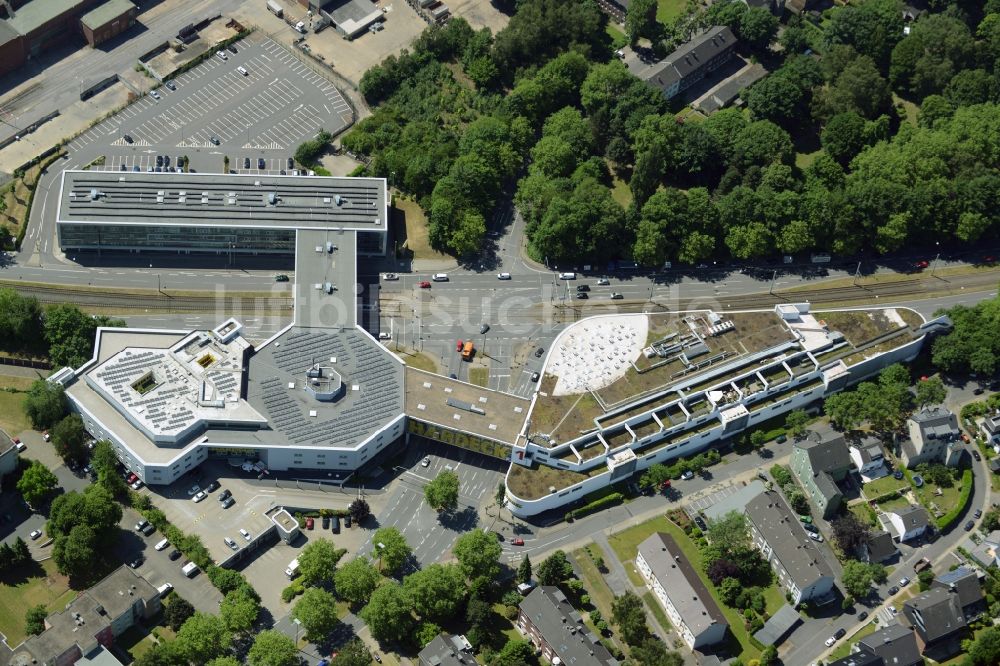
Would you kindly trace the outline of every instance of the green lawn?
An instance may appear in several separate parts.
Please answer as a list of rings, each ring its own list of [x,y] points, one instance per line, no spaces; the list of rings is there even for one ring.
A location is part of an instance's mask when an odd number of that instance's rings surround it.
[[[584,548],[576,549],[572,554],[577,564],[585,586],[593,604],[601,613],[604,618],[611,618],[611,605],[615,595],[608,586],[602,574],[597,568]],[[592,552],[602,557],[607,564],[608,557],[596,543],[592,543],[587,546]]]
[[[857,632],[845,640],[827,659],[831,661],[847,657],[850,653],[852,645],[861,639],[875,632],[880,626],[874,621],[867,624]]]
[[[628,208],[632,201],[633,197],[627,182],[614,175],[612,177],[612,198],[624,208]]]
[[[0,631],[6,636],[8,645],[18,645],[26,638],[25,629],[25,613],[29,608],[42,604],[51,612],[64,610],[66,605],[75,598],[77,593],[69,588],[67,578],[57,572],[54,561],[50,559],[38,564],[44,570],[40,574],[12,586],[0,581]]]
[[[937,486],[926,483],[920,488],[914,490],[921,503],[925,506],[932,517],[946,513],[958,503],[960,494],[960,483],[956,482],[951,488],[941,488],[941,496],[936,495]],[[932,505],[936,507],[936,512],[931,509]]]
[[[809,153],[796,153],[795,162],[796,167],[800,169],[804,169],[810,166],[822,152],[822,150],[817,150]]]
[[[665,614],[663,608],[657,599],[651,591],[647,591],[642,597],[650,611],[660,625],[665,630],[670,630],[672,626]]]
[[[877,514],[875,512],[867,503],[859,502],[849,507],[849,511],[855,515],[859,520],[868,525],[874,527],[878,526]]]
[[[703,573],[702,561],[700,553],[697,547],[682,530],[667,520],[666,516],[660,516],[612,535],[608,539],[613,550],[626,569],[630,578],[639,585],[645,585],[632,564],[639,544],[655,532],[661,531],[672,535],[691,564],[715,599],[729,623],[731,632],[738,642],[742,651],[739,658],[745,662],[759,657],[761,652],[750,644],[748,634],[744,626],[744,621],[737,611],[724,605],[714,594],[714,587]]]
[[[908,500],[902,497],[898,497],[878,504],[879,508],[885,512],[890,512],[910,506],[911,504]]]
[[[682,14],[686,6],[686,0],[658,0],[658,6],[656,16],[658,22],[666,24],[672,22]]]
[[[613,47],[617,49],[622,47],[628,43],[627,38],[623,31],[619,29],[618,25],[610,21],[609,21],[606,27],[607,34],[611,37]]]
[[[156,640],[151,634],[144,631],[140,631],[136,626],[129,629],[115,640],[116,644],[127,652],[135,659],[146,653],[156,644]]]
[[[891,475],[889,475],[863,485],[863,490],[864,496],[868,499],[875,499],[881,496],[897,490],[909,488],[909,485],[905,478],[898,480]]]
[[[31,424],[23,409],[23,402],[26,396],[20,385],[10,386],[22,378],[14,378],[0,377],[0,388],[9,388],[16,389],[16,391],[0,390],[0,427],[12,437],[14,437],[31,428]]]

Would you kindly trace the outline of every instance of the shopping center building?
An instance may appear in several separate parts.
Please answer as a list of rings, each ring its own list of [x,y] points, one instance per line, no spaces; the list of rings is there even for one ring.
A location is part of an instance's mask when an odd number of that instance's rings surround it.
[[[63,177],[57,221],[62,249],[259,254],[282,252],[295,254],[294,321],[271,338],[256,345],[244,337],[241,322],[230,318],[208,331],[100,329],[91,361],[76,369],[65,368],[51,377],[65,386],[71,404],[95,437],[110,440],[123,463],[149,485],[170,484],[209,458],[259,462],[264,469],[353,472],[371,465],[417,436],[512,462],[506,478],[509,507],[524,518],[576,502],[591,492],[626,479],[656,463],[694,455],[786,412],[809,405],[894,363],[913,359],[929,336],[948,327],[946,318],[929,322],[907,308],[812,312],[807,304],[780,305],[768,311],[623,314],[585,318],[562,331],[550,350],[537,388],[531,400],[411,368],[360,325],[357,313],[357,257],[385,252],[388,214],[386,185],[383,179],[279,176],[69,171]]]

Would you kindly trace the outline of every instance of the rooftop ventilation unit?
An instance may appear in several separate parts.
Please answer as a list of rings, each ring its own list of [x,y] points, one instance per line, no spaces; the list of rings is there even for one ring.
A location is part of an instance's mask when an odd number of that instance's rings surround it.
[[[341,197],[342,196],[338,194],[334,196],[334,199],[335,203],[338,207],[340,206],[344,203],[344,199]]]

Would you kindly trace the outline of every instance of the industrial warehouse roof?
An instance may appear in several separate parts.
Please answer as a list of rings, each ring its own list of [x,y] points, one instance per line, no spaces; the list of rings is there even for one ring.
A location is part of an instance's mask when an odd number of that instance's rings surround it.
[[[22,35],[26,35],[48,22],[66,12],[87,4],[90,0],[32,0],[16,10],[15,15],[7,21],[12,28]]]
[[[130,0],[109,0],[81,17],[81,23],[92,30],[99,28],[121,16],[131,9],[136,7]]]
[[[148,173],[76,170],[63,172],[57,220],[61,224],[167,225],[172,226],[245,227],[283,229],[358,230],[385,231],[387,224],[387,199],[384,179],[335,177],[189,173]]]

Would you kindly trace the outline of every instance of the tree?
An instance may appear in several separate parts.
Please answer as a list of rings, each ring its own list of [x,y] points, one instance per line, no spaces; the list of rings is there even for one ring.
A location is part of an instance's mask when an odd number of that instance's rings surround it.
[[[66,461],[79,461],[85,458],[87,450],[86,445],[88,437],[81,415],[73,413],[65,417],[56,424],[51,433],[51,441],[57,453]]]
[[[231,646],[231,636],[220,618],[214,615],[197,612],[183,623],[174,641],[179,651],[188,662],[203,663],[220,656]]]
[[[747,42],[753,48],[760,50],[765,50],[777,34],[779,21],[769,10],[761,7],[751,7],[743,13],[739,21],[738,30],[740,38]]]
[[[336,549],[332,542],[324,539],[318,539],[311,542],[306,546],[298,557],[300,570],[304,583],[308,586],[314,586],[326,584],[333,581],[337,563],[346,551],[342,549]]]
[[[843,515],[832,520],[831,524],[834,540],[837,546],[843,554],[849,557],[855,555],[868,541],[870,534],[868,526],[862,523],[853,513],[848,512]]]
[[[56,537],[68,535],[73,527],[79,525],[86,525],[94,530],[97,536],[103,540],[107,537],[113,535],[122,516],[122,508],[104,488],[98,485],[90,485],[83,493],[71,492],[60,495],[52,501],[46,530],[49,535]]]
[[[97,538],[94,530],[86,524],[75,525],[65,536],[58,536],[55,540],[53,551],[53,558],[59,572],[74,578],[78,577],[84,578],[93,571],[93,565],[97,557]]]
[[[521,583],[526,584],[531,582],[532,574],[532,565],[528,554],[525,554],[517,570],[517,580]]]
[[[945,400],[946,394],[946,389],[940,376],[935,376],[923,379],[916,384],[915,391],[916,396],[915,401],[918,407],[939,404]]]
[[[373,550],[372,558],[379,560],[379,570],[391,575],[397,574],[412,556],[412,550],[399,530],[394,527],[384,527],[376,531],[372,538]]]
[[[90,465],[98,483],[113,497],[123,498],[129,488],[122,477],[118,472],[118,459],[109,440],[99,440],[91,452],[91,460]]]
[[[207,575],[214,586],[224,595],[242,588],[251,589],[245,577],[239,572],[234,570],[221,567],[209,567],[207,571]]]
[[[631,591],[627,591],[623,596],[616,596],[612,603],[612,620],[619,628],[623,639],[630,645],[640,645],[649,634],[643,602],[641,598]]]
[[[316,641],[322,640],[328,634],[339,624],[334,596],[329,592],[320,588],[308,588],[292,609],[291,616],[299,621],[311,640]]]
[[[150,649],[138,655],[133,662],[133,666],[189,666],[188,662],[175,642],[154,644]],[[232,666],[231,662],[219,661],[223,658],[208,661],[207,666]]]
[[[332,139],[332,135],[324,130],[321,130],[314,138],[306,141],[299,145],[295,152],[295,161],[303,165],[313,165]]]
[[[39,379],[33,382],[24,401],[24,409],[34,428],[39,429],[53,428],[64,416],[68,410],[68,405],[62,385],[60,384]]]
[[[1000,528],[1000,509],[996,508],[990,508],[985,514],[982,521],[982,530],[987,533]]]
[[[471,579],[481,575],[494,580],[500,575],[500,567],[499,563],[502,553],[502,549],[495,535],[482,529],[477,529],[463,535],[457,539],[452,552],[458,560],[465,577]]]
[[[653,40],[658,30],[658,25],[656,21],[657,0],[635,0],[637,1],[628,5],[624,24],[625,32],[629,39],[630,44],[634,46],[642,36]]]
[[[439,473],[432,481],[425,485],[424,490],[425,500],[429,506],[439,512],[447,512],[455,510],[458,504],[459,486],[459,478],[454,472],[446,470]]]
[[[557,585],[573,575],[573,568],[566,555],[562,550],[557,550],[540,564],[537,571],[537,577],[539,585]]]
[[[467,593],[464,576],[461,568],[457,565],[432,564],[404,578],[403,591],[409,596],[415,612],[425,620],[443,621],[453,618],[463,604]]]
[[[796,438],[798,438],[805,433],[806,427],[810,419],[809,415],[802,409],[797,409],[790,412],[786,415],[785,425],[789,434]]]
[[[209,661],[205,666],[241,666],[241,662],[235,657],[230,655],[220,656]]]
[[[440,626],[432,622],[424,621],[419,624],[415,633],[416,643],[422,649],[441,633],[442,630]]]
[[[297,647],[292,639],[276,630],[265,630],[257,634],[247,654],[248,663],[252,666],[297,666],[300,662]]]
[[[80,310],[77,306],[71,304],[52,305],[46,309],[44,317],[44,337],[49,346],[49,356],[54,366],[59,367],[65,366],[78,367],[92,357],[95,338],[98,327],[124,327],[125,323],[121,320],[112,319],[102,316],[92,316]]]
[[[846,164],[865,146],[865,119],[853,111],[846,111],[835,115],[828,121],[821,134],[821,144],[829,155],[842,164]]]
[[[466,613],[466,621],[472,626],[486,627],[493,620],[493,612],[491,604],[487,601],[477,598],[471,598],[468,603]]]
[[[667,466],[660,463],[654,463],[646,470],[640,478],[639,486],[645,488],[657,488],[661,487],[663,483],[671,479],[671,471]]]
[[[335,588],[338,596],[352,604],[359,605],[367,602],[378,584],[379,576],[375,568],[369,560],[363,556],[359,556],[336,571],[334,575]]]
[[[778,656],[777,649],[773,644],[765,646],[763,650],[759,662],[760,666],[772,666],[777,664]]]
[[[706,574],[713,583],[717,585],[729,578],[733,578],[738,579],[741,575],[740,567],[735,563],[724,557],[720,557],[706,565]]]
[[[389,582],[378,587],[372,595],[370,601],[361,611],[360,616],[366,623],[375,639],[381,641],[400,641],[409,637],[416,623],[412,613],[412,603],[400,584],[393,582]]]
[[[244,586],[226,594],[220,605],[219,615],[226,629],[234,633],[241,633],[249,631],[258,618],[261,608],[259,599],[249,586]]]
[[[42,310],[38,300],[33,297],[23,296],[11,288],[0,289],[0,339],[4,348],[12,351],[36,348],[38,343],[41,339],[42,315]],[[6,226],[1,231],[4,245],[10,234]]]
[[[844,44],[852,46],[857,52],[868,56],[883,67],[888,65],[891,52],[896,44],[903,37],[903,19],[896,0],[872,0],[858,5],[853,5],[835,9],[826,28],[826,34],[829,41],[834,44]]]
[[[1000,663],[1000,627],[993,626],[981,632],[973,642],[969,650],[967,660],[974,666],[985,666]]]
[[[29,609],[25,615],[25,630],[28,635],[39,635],[45,631],[45,621],[48,614],[44,604],[40,604]]]
[[[361,639],[355,637],[339,648],[336,656],[332,658],[330,662],[331,666],[369,666],[372,660],[371,654],[368,648]]]
[[[368,518],[372,514],[368,502],[361,498],[357,498],[350,503],[348,510],[354,522],[360,524]]]
[[[935,577],[935,575],[932,569],[928,569],[920,572],[917,576],[919,583],[919,590],[922,592],[928,590]]]
[[[185,599],[175,595],[165,609],[164,616],[167,623],[173,631],[178,632],[183,625],[195,612],[194,607]]]
[[[32,506],[39,506],[42,502],[58,485],[58,478],[46,466],[37,460],[32,460],[22,474],[16,485],[17,490],[21,493],[25,501]]]
[[[743,585],[737,578],[731,577],[725,577],[717,587],[719,592],[720,599],[728,606],[734,606],[736,600],[743,589]]]
[[[532,646],[528,641],[520,639],[509,639],[501,649],[489,661],[489,666],[523,666],[534,662],[534,650]]]
[[[808,515],[810,512],[810,506],[807,499],[803,493],[797,489],[791,488],[793,489],[785,489],[785,493],[791,507],[797,514]]]
[[[873,580],[872,572],[869,565],[855,560],[849,560],[844,564],[842,576],[842,583],[846,592],[851,595],[857,598],[866,598],[870,593]]]
[[[654,636],[648,636],[638,645],[630,646],[630,653],[633,660],[643,666],[682,666],[685,662],[681,654],[675,651],[668,651],[664,643]]]
[[[777,123],[794,123],[801,119],[804,109],[805,91],[794,81],[788,76],[780,76],[776,73],[763,79],[752,86],[746,94],[747,105],[754,119],[761,120],[766,120]]]

